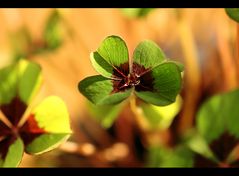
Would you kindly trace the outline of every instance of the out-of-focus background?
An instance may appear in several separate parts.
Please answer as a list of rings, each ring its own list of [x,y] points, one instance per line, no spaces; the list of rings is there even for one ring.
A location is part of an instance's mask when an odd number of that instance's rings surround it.
[[[60,96],[66,102],[71,118],[71,125],[74,133],[68,142],[52,152],[37,156],[32,156],[25,154],[20,167],[135,167],[156,166],[149,164],[156,162],[151,155],[155,155],[150,147],[157,145],[174,146],[178,137],[194,125],[195,115],[201,104],[209,97],[217,93],[227,91],[238,87],[238,81],[239,62],[237,52],[237,25],[226,14],[224,9],[152,9],[145,15],[137,16],[139,9],[82,9],[44,9],[0,9],[0,68],[14,62],[22,56],[41,65],[43,71],[44,83],[41,92],[42,97],[54,94]],[[102,40],[109,35],[119,35],[126,41],[131,58],[134,49],[139,42],[146,39],[151,39],[159,45],[168,57],[183,63],[185,67],[183,79],[184,83],[180,98],[180,105],[169,126],[163,129],[149,128],[143,120],[138,123],[133,112],[127,107],[123,108],[112,125],[106,128],[96,119],[89,109],[89,103],[79,92],[77,88],[79,81],[88,76],[97,74],[91,65],[89,57],[91,52],[96,50]],[[51,40],[52,36],[52,47],[44,52],[39,49],[46,46],[45,39]],[[52,25],[57,25],[56,29],[46,34],[46,28]]]

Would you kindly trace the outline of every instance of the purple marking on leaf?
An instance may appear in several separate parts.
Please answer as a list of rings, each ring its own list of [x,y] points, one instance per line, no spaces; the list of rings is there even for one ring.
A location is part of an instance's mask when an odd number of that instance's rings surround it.
[[[12,124],[13,126],[17,126],[17,125],[25,111],[27,107],[27,105],[18,97],[14,97],[10,103],[8,104],[6,104],[0,105],[0,109],[1,109],[3,113],[8,119]]]
[[[154,77],[153,79],[151,71],[148,71],[148,72],[141,76],[140,79],[140,84],[137,86],[135,88],[136,91],[149,91],[153,92],[154,90],[153,84],[154,80]]]
[[[10,146],[10,145],[14,143],[16,141],[17,137],[14,135],[10,135],[8,136],[1,141],[0,142],[0,156],[3,161],[6,157]]]
[[[213,167],[217,167],[219,166],[216,162],[212,161],[207,158],[206,158],[199,154],[195,154],[194,159],[194,167],[197,167],[195,168],[199,167],[199,168],[203,167],[207,168],[206,167],[208,168]]]
[[[127,76],[129,73],[129,64],[128,62],[123,64],[122,64],[118,67],[115,66],[113,70],[113,75],[112,73],[113,77],[114,78],[120,79],[119,78],[121,79],[127,77]]]
[[[228,133],[229,132],[224,132],[219,138],[211,142],[210,147],[213,152],[220,161],[224,161],[226,160],[228,156],[234,148],[238,143],[238,139],[237,139],[233,136]]]
[[[112,80],[113,84],[113,91],[110,93],[115,93],[124,91],[130,88],[135,87],[136,91],[153,91],[153,77],[152,77],[150,69],[145,69],[145,67],[136,63],[133,63],[132,72],[133,73],[128,73],[124,67],[125,67],[125,64],[121,65],[119,68],[119,70],[124,70],[124,74],[118,74],[118,71],[114,71],[114,75],[118,78],[120,78],[120,80]]]
[[[43,134],[48,133],[45,130],[39,127],[37,121],[36,122],[34,114],[31,114],[25,124],[21,127],[19,131],[20,135],[23,140],[24,144],[27,145],[30,143],[36,138]]]
[[[142,76],[151,70],[149,69],[151,68],[146,69],[143,65],[138,64],[134,62],[133,64],[132,71],[137,77],[141,77]]]

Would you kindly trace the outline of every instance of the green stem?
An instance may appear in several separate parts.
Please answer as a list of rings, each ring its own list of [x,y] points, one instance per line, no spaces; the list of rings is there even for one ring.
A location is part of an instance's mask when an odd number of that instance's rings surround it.
[[[137,107],[136,103],[136,99],[135,95],[131,95],[130,100],[130,107],[132,112],[133,112],[135,119],[136,122],[139,127],[144,130],[144,131],[148,129],[148,124],[144,117],[143,112],[141,108]]]

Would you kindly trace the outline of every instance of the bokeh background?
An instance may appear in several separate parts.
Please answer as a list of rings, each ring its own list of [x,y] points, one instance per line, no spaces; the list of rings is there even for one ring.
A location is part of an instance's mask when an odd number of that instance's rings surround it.
[[[56,95],[62,98],[67,105],[71,119],[71,125],[74,132],[69,141],[56,150],[37,156],[30,156],[25,154],[20,167],[134,167],[157,166],[157,158],[149,156],[156,154],[149,148],[154,145],[164,145],[172,148],[178,141],[179,136],[194,125],[195,115],[201,104],[209,97],[220,92],[224,92],[238,87],[238,79],[239,63],[237,51],[237,24],[228,17],[224,9],[148,9],[148,14],[141,13],[139,9],[113,9],[109,8],[75,9],[26,9],[0,9],[0,68],[14,62],[22,56],[41,65],[43,71],[44,83],[40,95],[44,97],[50,95]],[[126,41],[131,58],[134,49],[139,42],[146,39],[151,39],[159,45],[168,57],[183,63],[185,67],[183,78],[184,82],[180,102],[169,126],[163,129],[157,128],[151,128],[143,123],[147,122],[135,119],[135,115],[127,105],[119,114],[111,127],[105,128],[94,116],[90,111],[88,102],[79,92],[77,88],[79,81],[88,76],[97,74],[91,65],[89,57],[91,52],[96,50],[103,39],[110,35],[119,35]],[[46,25],[57,25],[56,29],[50,32],[48,39],[53,42],[52,47],[41,51],[45,47]]]

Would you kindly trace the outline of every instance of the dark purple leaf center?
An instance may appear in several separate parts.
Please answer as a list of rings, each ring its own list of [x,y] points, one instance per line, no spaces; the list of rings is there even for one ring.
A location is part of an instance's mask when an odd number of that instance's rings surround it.
[[[135,90],[138,91],[153,91],[153,80],[154,80],[151,74],[151,72],[149,68],[147,69],[143,66],[136,63],[133,63],[132,71],[130,74],[129,69],[129,63],[124,63],[126,64],[122,64],[121,66],[114,69],[112,83],[113,81],[113,89],[112,93],[116,93],[119,92],[124,91],[133,87],[135,87]]]
[[[19,137],[21,137],[25,145],[26,145],[33,141],[36,137],[45,133],[46,133],[43,128],[42,130],[38,125],[33,114],[30,115],[27,120],[22,127],[18,127],[18,124],[21,118],[26,110],[27,106],[19,97],[14,97],[10,103],[6,104],[0,106],[0,109],[7,118],[11,123],[12,127],[10,128],[7,126],[1,121],[0,122],[0,155],[3,160],[6,156],[9,148],[16,140]]]
[[[195,159],[195,167],[224,167],[228,166],[229,167],[238,166],[238,160],[232,163],[227,163],[226,160],[228,156],[236,146],[238,143],[238,139],[231,135],[227,132],[224,132],[219,138],[211,142],[209,146],[210,148],[218,159],[219,159],[219,163],[216,163],[198,154],[196,154]]]

